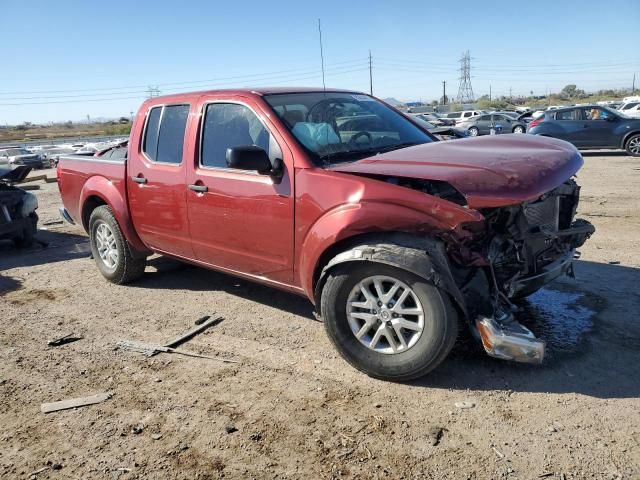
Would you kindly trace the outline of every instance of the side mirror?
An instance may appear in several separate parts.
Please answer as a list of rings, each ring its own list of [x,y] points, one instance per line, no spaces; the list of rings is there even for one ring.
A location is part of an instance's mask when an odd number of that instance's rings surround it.
[[[226,154],[227,167],[242,170],[256,171],[260,174],[267,175],[272,174],[273,170],[271,162],[267,153],[264,149],[255,145],[249,145],[245,146],[239,146],[227,149]]]

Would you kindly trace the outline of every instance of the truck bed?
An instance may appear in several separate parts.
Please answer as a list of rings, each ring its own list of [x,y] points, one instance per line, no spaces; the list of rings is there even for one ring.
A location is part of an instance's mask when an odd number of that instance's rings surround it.
[[[115,189],[118,197],[126,200],[126,159],[103,159],[99,157],[92,157],[77,155],[64,155],[59,157],[58,170],[58,184],[64,205],[74,222],[81,224],[87,230],[86,219],[82,219],[82,213],[81,209],[85,199],[95,194],[105,195],[104,184],[110,184],[110,189]]]

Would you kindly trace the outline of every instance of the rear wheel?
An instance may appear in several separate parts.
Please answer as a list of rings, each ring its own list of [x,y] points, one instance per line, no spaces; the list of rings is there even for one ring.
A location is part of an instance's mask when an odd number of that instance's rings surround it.
[[[525,133],[525,129],[523,126],[519,125],[518,125],[513,128],[513,133],[520,134]]]
[[[89,223],[90,243],[93,256],[97,266],[104,277],[113,283],[120,284],[126,284],[140,277],[144,272],[146,264],[146,257],[138,258],[133,256],[131,251],[110,208],[106,204],[96,208],[91,214]]]
[[[471,127],[468,129],[469,135],[474,137],[479,135],[479,131],[477,127]]]
[[[447,295],[421,278],[402,269],[383,264],[363,262],[340,265],[331,273],[324,286],[321,299],[321,309],[327,334],[339,352],[351,365],[373,377],[387,380],[404,381],[423,376],[437,366],[447,355],[455,343],[458,329],[457,314]]]
[[[640,133],[632,136],[627,140],[625,148],[628,154],[632,156],[640,156]]]

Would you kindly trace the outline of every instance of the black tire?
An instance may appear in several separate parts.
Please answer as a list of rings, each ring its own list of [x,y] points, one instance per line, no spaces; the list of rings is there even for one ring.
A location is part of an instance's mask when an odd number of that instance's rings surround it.
[[[640,134],[635,134],[628,138],[625,144],[625,149],[630,156],[640,157]]]
[[[104,277],[111,282],[117,284],[126,284],[135,280],[143,275],[146,265],[146,257],[134,257],[128,244],[124,237],[112,211],[109,206],[103,205],[93,210],[90,217],[89,226],[90,243],[92,254],[98,268]],[[106,224],[114,235],[118,258],[113,268],[109,268],[102,259],[99,254],[96,239],[96,230],[102,224]]]
[[[513,128],[512,133],[515,133],[522,134],[526,132],[526,128],[520,125],[518,125]]]
[[[375,378],[393,381],[406,381],[423,376],[440,364],[448,354],[455,344],[458,332],[458,315],[450,300],[448,295],[423,279],[405,270],[384,264],[369,262],[354,262],[337,266],[330,274],[322,290],[321,309],[326,331],[330,339],[344,359],[354,367]],[[415,293],[423,307],[426,321],[422,334],[414,345],[406,351],[392,354],[381,353],[368,348],[357,339],[348,324],[346,307],[349,294],[356,284],[364,279],[376,275],[382,275],[392,277],[406,284]]]
[[[29,214],[29,221],[27,226],[23,230],[21,236],[14,239],[14,243],[17,247],[22,248],[27,248],[31,246],[35,240],[35,236],[37,232],[37,227],[38,217],[36,212]]]
[[[479,129],[476,127],[470,127],[468,130],[470,136],[476,137],[474,136],[479,136]]]

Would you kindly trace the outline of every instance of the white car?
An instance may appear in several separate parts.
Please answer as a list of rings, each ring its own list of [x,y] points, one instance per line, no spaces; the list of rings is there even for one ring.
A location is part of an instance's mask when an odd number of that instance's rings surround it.
[[[618,109],[621,112],[629,116],[637,117],[638,113],[638,107],[640,104],[640,99],[636,100],[630,100],[623,103]]]
[[[634,101],[635,105],[629,107],[622,111],[625,115],[634,118],[640,118],[640,102],[635,102]]]
[[[453,112],[446,114],[446,118],[455,120],[456,124],[462,123],[472,117],[485,113],[481,111],[461,111],[459,112]]]

